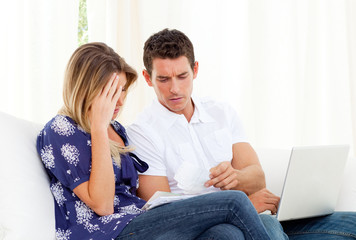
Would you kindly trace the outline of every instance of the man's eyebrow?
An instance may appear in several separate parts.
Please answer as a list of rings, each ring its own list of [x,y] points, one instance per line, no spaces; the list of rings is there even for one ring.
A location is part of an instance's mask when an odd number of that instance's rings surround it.
[[[170,78],[170,76],[161,75],[157,75],[156,78]],[[178,76],[182,76],[188,74],[188,71],[184,71],[186,72],[183,72],[179,74],[176,75]]]
[[[188,74],[187,70],[186,72],[184,72],[177,75],[180,76]]]
[[[155,78],[169,78],[169,76],[159,75]]]

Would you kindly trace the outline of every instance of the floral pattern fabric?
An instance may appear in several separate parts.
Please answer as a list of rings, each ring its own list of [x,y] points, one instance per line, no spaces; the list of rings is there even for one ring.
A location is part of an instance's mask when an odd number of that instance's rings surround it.
[[[59,240],[81,240],[88,239],[92,240],[115,239],[129,222],[136,216],[143,212],[142,207],[146,202],[136,196],[136,190],[138,186],[138,176],[137,171],[142,172],[146,171],[148,167],[146,163],[142,161],[132,153],[121,154],[121,167],[113,161],[113,165],[116,182],[114,204],[114,213],[106,216],[99,216],[74,194],[73,189],[82,183],[89,180],[91,168],[91,135],[85,131],[70,118],[66,116],[58,115],[48,122],[38,136],[37,141],[37,150],[40,155],[46,170],[50,178],[50,189],[54,197],[55,206],[56,228],[56,238]],[[121,137],[126,145],[128,144],[125,128],[119,123],[114,120],[111,124],[115,130]]]

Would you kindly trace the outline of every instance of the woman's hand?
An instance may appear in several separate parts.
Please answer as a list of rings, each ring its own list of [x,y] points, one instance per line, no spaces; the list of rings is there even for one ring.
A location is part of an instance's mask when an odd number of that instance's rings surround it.
[[[122,91],[122,86],[118,88],[119,80],[118,74],[114,73],[106,85],[95,98],[89,112],[89,117],[91,125],[92,161],[92,165],[90,177],[88,181],[83,183],[76,187],[73,191],[80,199],[99,215],[103,216],[104,215],[112,214],[114,210],[113,204],[115,195],[115,179],[109,144],[108,128],[111,120],[114,114],[114,110]]]
[[[119,76],[117,73],[113,73],[113,74],[108,82],[99,94],[95,98],[93,102],[89,111],[89,117],[91,125],[91,128],[102,128],[107,129],[111,120],[112,120],[113,115],[116,104],[120,97],[122,90],[122,85],[118,89],[119,80]]]

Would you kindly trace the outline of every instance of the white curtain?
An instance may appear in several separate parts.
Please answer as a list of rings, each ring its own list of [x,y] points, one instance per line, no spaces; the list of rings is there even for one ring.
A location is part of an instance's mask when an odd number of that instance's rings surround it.
[[[256,0],[232,1],[226,0],[149,0],[133,0],[108,1],[88,0],[89,41],[104,41],[113,47],[132,65],[138,70],[140,77],[137,85],[130,95],[120,119],[125,124],[131,123],[142,109],[155,97],[152,89],[147,87],[141,75],[142,66],[142,49],[144,42],[151,34],[167,27],[180,29],[190,37],[195,47],[196,58],[200,63],[200,71],[194,85],[195,94],[203,96],[207,95],[228,102],[235,107],[242,119],[252,144],[258,147],[288,148],[295,145],[339,144],[346,143],[356,148],[356,2],[351,0]]]
[[[153,90],[147,86],[141,75],[143,44],[150,35],[164,28],[178,28],[189,36],[195,47],[196,58],[200,63],[200,70],[194,88],[195,95],[208,96],[230,103],[239,113],[253,146],[283,148],[295,145],[307,145],[349,143],[356,149],[356,2],[351,0],[171,0],[87,0],[89,32],[89,41],[103,41],[112,47],[132,65],[137,69],[140,77],[134,89],[129,95],[120,119],[125,124],[131,123],[137,115],[155,96]],[[1,92],[0,97],[0,110],[30,120],[45,122],[56,113],[62,102],[61,98],[63,75],[66,63],[77,45],[78,1],[68,0],[55,1],[41,0],[13,0],[0,3]]]
[[[351,0],[346,3],[346,12],[348,40],[347,44],[348,48],[348,67],[349,73],[350,91],[351,99],[350,103],[353,138],[352,142],[353,144],[353,155],[356,156],[356,2]]]
[[[140,21],[142,12],[139,10],[144,9],[142,3],[135,0],[107,0],[103,1],[99,0],[87,0],[88,32],[89,42],[95,42],[97,41],[104,42],[111,47],[132,66],[137,70],[139,76],[139,80],[132,91],[129,92],[124,108],[124,110],[121,114],[120,121],[125,124],[132,122],[147,103],[151,102],[155,94],[152,92],[144,85],[141,72],[143,68],[142,57],[142,49],[145,36],[142,36],[142,29],[146,29],[146,25]]]
[[[71,0],[30,0],[0,1],[0,50],[1,54],[0,61],[1,82],[0,107],[0,111],[4,112],[29,120],[44,123],[54,116],[62,104],[62,89],[63,77],[66,64],[70,56],[77,46],[77,33],[79,6],[79,2]]]

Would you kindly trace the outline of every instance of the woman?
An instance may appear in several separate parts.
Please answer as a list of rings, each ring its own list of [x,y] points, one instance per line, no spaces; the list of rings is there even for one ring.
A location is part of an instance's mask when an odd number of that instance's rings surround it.
[[[268,236],[255,210],[244,193],[237,191],[227,191],[209,194],[160,206],[145,212],[141,208],[146,202],[135,195],[138,182],[137,171],[143,172],[148,168],[147,164],[130,152],[124,127],[115,120],[124,102],[128,89],[137,78],[137,72],[109,47],[102,43],[91,43],[79,47],[72,56],[67,66],[63,90],[64,106],[54,118],[46,124],[37,139],[37,150],[50,177],[51,184],[50,188],[55,198],[56,232],[57,239],[169,239],[244,239],[268,239]]]

